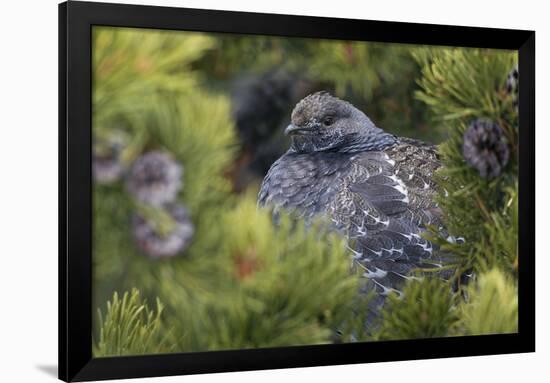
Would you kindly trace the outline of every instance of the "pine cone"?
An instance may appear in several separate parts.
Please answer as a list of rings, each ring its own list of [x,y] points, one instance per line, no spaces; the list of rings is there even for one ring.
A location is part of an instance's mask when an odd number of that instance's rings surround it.
[[[125,170],[120,158],[121,153],[125,145],[125,139],[121,136],[114,136],[108,140],[99,140],[94,142],[93,153],[93,159],[92,168],[94,180],[99,183],[104,184],[110,184],[119,180]]]
[[[194,234],[194,226],[185,207],[178,205],[174,205],[168,208],[168,212],[175,222],[174,228],[170,233],[163,235],[157,232],[154,223],[149,221],[139,214],[134,215],[132,222],[133,228],[133,236],[139,248],[146,254],[154,258],[159,258],[172,257],[180,253],[188,247]]]
[[[519,72],[517,67],[512,69],[508,75],[506,82],[506,92],[513,97],[513,105],[517,110],[519,103]]]
[[[167,203],[173,202],[182,186],[182,179],[183,170],[182,166],[173,160],[168,154],[156,151],[145,153],[134,162],[127,180],[127,190],[136,197],[139,201],[155,206],[161,206]]]
[[[472,122],[464,135],[463,150],[463,156],[467,163],[479,171],[479,173],[482,177],[490,179],[499,176],[509,160],[509,148],[502,130],[499,125],[489,120],[479,119]]]

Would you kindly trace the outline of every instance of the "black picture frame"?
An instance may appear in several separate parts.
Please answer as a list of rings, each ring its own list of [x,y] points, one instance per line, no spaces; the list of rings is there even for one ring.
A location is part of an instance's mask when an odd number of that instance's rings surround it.
[[[146,6],[69,1],[59,4],[59,378],[66,381],[78,381],[267,369],[466,356],[531,352],[535,351],[535,232],[534,228],[535,190],[534,129],[535,119],[535,31],[528,31],[312,17]],[[357,343],[173,354],[92,358],[92,218],[91,131],[91,29],[94,25],[287,36],[455,46],[510,49],[519,51],[519,68],[521,79],[521,91],[519,95],[520,142],[519,207],[519,333],[506,334],[364,343]]]

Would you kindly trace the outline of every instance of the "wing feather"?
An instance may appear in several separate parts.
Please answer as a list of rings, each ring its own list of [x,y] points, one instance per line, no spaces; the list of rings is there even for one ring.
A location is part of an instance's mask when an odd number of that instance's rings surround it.
[[[364,276],[371,281],[374,288],[383,294],[398,290],[407,279],[414,278],[412,273],[415,269],[433,267],[439,260],[435,246],[420,235],[428,224],[440,224],[440,212],[433,198],[436,192],[435,184],[432,180],[433,173],[440,165],[433,146],[418,146],[405,142],[385,152],[370,152],[356,155],[353,159],[351,167],[333,201],[332,217],[350,238],[350,246],[355,251],[357,264],[364,269]]]
[[[438,249],[421,235],[427,224],[442,227],[440,210],[434,200],[437,189],[432,175],[440,165],[434,147],[409,140],[403,140],[399,144],[384,151],[359,153],[352,155],[327,152],[303,154],[288,152],[273,164],[263,182],[259,196],[259,205],[271,205],[276,213],[279,208],[291,209],[307,221],[316,215],[328,214],[335,228],[348,237],[349,247],[354,251],[356,267],[361,268],[370,286],[383,294],[398,290],[405,281],[414,277],[413,271],[420,268],[432,267],[442,264]]]

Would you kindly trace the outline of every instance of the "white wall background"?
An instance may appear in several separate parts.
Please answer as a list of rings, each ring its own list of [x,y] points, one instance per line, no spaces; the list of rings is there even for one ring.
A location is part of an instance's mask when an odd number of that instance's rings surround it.
[[[31,382],[54,381],[57,355],[57,0],[52,0],[1,1],[0,45],[0,382]],[[472,0],[439,1],[435,0],[368,1],[344,0],[325,2],[309,0],[281,0],[266,2],[246,0],[200,0],[145,1],[133,0],[134,3],[248,11],[480,26],[537,30],[537,104],[537,354],[499,356],[282,370],[149,379],[139,380],[145,382],[178,382],[203,383],[221,381],[228,383],[327,381],[341,381],[390,382],[404,380],[408,382],[500,382],[542,381],[548,378],[548,364],[550,360],[548,295],[549,291],[547,272],[550,268],[549,253],[546,245],[550,211],[547,195],[550,160],[547,147],[550,141],[549,95],[550,81],[550,29],[544,1]]]

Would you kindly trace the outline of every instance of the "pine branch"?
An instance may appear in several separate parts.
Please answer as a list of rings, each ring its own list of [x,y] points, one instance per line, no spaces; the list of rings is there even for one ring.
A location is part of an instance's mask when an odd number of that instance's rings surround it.
[[[456,327],[455,332],[459,334],[472,335],[514,333],[518,330],[518,301],[517,288],[513,280],[501,271],[497,269],[493,269],[479,276],[477,283],[468,288],[468,295],[471,299],[469,303],[463,304],[461,311],[461,319]]]
[[[107,302],[105,315],[100,308],[98,312],[99,336],[97,342],[94,342],[93,353],[96,357],[158,353],[172,351],[166,340],[171,333],[163,325],[161,318],[163,310],[163,306],[157,298],[156,303],[156,311],[150,309],[146,302],[142,300],[138,289],[133,289],[131,293],[125,292],[120,299],[118,293],[114,293],[111,301]]]
[[[452,294],[450,284],[435,277],[426,277],[420,281],[413,279],[408,282],[403,290],[403,295],[391,294],[384,308],[380,327],[374,337],[378,340],[426,338],[447,336],[450,328],[454,325],[458,318],[455,308],[456,297]]]

